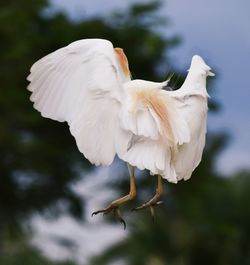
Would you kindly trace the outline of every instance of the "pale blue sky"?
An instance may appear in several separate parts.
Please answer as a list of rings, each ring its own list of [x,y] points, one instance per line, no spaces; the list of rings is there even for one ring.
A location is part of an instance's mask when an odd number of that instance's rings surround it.
[[[208,1],[192,0],[170,0],[163,1],[164,5],[160,12],[161,15],[170,18],[171,23],[166,30],[162,29],[163,34],[175,33],[180,35],[183,40],[182,45],[175,49],[173,49],[171,54],[176,66],[182,70],[186,70],[193,54],[199,54],[205,58],[211,66],[215,66],[218,75],[213,96],[221,102],[222,108],[220,114],[210,115],[209,120],[209,129],[223,129],[232,135],[232,140],[226,150],[222,153],[218,162],[218,168],[225,173],[230,173],[243,167],[250,169],[250,85],[248,84],[249,74],[250,46],[250,0],[212,0]],[[126,8],[130,3],[142,3],[148,1],[142,0],[113,1],[111,0],[91,0],[87,1],[79,0],[51,0],[52,5],[57,9],[65,10],[72,18],[81,17],[89,17],[93,15],[104,15],[108,14],[114,10]]]

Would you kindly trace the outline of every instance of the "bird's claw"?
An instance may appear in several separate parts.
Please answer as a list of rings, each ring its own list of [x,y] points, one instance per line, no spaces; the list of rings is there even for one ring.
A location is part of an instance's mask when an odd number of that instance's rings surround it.
[[[96,211],[91,214],[92,217],[95,215],[102,213],[103,213],[103,215],[110,213],[113,209],[114,210],[115,207],[107,207],[107,208]]]
[[[142,204],[142,205],[132,209],[132,211],[136,211],[141,210],[147,208],[155,207],[160,205],[163,204],[163,201],[159,201],[153,202],[149,201],[149,202]]]
[[[149,201],[149,202],[142,204],[142,205],[132,209],[132,211],[137,211],[142,210],[148,208],[150,209],[150,212],[153,219],[154,221],[155,214],[154,207],[156,207],[164,203],[162,202],[164,201]]]
[[[122,218],[119,207],[117,206],[111,205],[107,207],[108,208],[103,209],[93,212],[91,216],[94,217],[92,216],[96,215],[100,213],[103,213],[103,215],[110,214],[108,213],[113,212],[114,216],[123,224],[124,230],[126,229],[126,223],[124,219]]]

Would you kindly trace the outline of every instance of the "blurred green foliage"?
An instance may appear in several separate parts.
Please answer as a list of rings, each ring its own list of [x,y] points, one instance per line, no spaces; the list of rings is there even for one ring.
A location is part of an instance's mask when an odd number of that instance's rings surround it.
[[[0,17],[0,55],[1,59],[0,72],[1,87],[0,108],[1,117],[0,130],[0,170],[1,174],[0,197],[0,265],[33,264],[53,264],[42,257],[29,246],[27,236],[21,224],[33,213],[50,209],[53,215],[61,214],[57,202],[63,200],[66,210],[77,218],[82,218],[84,208],[83,203],[70,188],[70,183],[77,180],[82,170],[91,166],[78,151],[66,125],[41,118],[39,113],[32,109],[32,105],[29,101],[29,92],[25,90],[27,83],[25,79],[28,74],[30,66],[38,59],[50,52],[75,40],[83,38],[103,38],[111,40],[115,46],[123,47],[129,59],[133,77],[158,81],[165,79],[174,70],[168,57],[169,51],[180,42],[180,38],[176,36],[165,38],[155,29],[159,26],[167,26],[168,21],[159,17],[156,11],[160,8],[160,1],[155,1],[142,5],[134,5],[126,12],[117,12],[107,18],[96,18],[75,22],[70,21],[64,14],[47,15],[43,11],[47,4],[46,0],[28,1],[23,0],[1,2]],[[224,178],[215,171],[216,160],[219,152],[225,146],[227,138],[225,134],[210,134],[202,162],[189,182],[182,182],[177,185],[166,183],[165,205],[158,209],[158,217],[156,223],[152,223],[147,212],[133,214],[129,223],[129,235],[127,239],[112,247],[99,257],[94,258],[90,264],[109,264],[115,260],[124,259],[128,265],[146,265],[169,264],[174,265],[227,264],[250,264],[250,211],[247,203],[250,190],[250,172],[242,172],[230,178]],[[152,195],[155,180],[146,173],[138,179],[139,194],[137,200],[130,205],[126,205],[123,209],[142,203]],[[183,73],[177,73],[172,80],[171,86],[179,87],[184,79]],[[114,186],[122,194],[128,191],[128,178]],[[214,101],[210,104],[216,111],[217,105]]]

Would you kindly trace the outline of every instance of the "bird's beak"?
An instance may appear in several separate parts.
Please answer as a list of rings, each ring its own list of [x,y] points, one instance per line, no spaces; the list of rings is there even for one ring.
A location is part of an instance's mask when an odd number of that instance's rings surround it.
[[[209,70],[207,75],[210,76],[214,76],[216,75],[212,72],[210,71]]]

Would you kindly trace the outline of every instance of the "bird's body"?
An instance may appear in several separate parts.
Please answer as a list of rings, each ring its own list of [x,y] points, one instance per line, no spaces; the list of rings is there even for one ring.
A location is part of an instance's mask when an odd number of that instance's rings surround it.
[[[30,83],[28,89],[32,92],[31,99],[34,103],[34,107],[44,116],[61,122],[66,121],[69,125],[71,134],[75,137],[78,148],[90,162],[96,165],[110,165],[116,155],[129,164],[140,169],[147,169],[154,175],[160,175],[169,181],[174,183],[182,179],[189,179],[193,171],[200,161],[205,143],[207,107],[206,77],[211,74],[210,69],[198,55],[194,56],[186,80],[181,88],[175,91],[168,91],[161,89],[166,86],[167,82],[159,83],[142,80],[131,80],[127,58],[122,49],[113,47],[112,43],[106,40],[98,39],[87,39],[77,41],[46,56],[33,65],[28,79]]]

